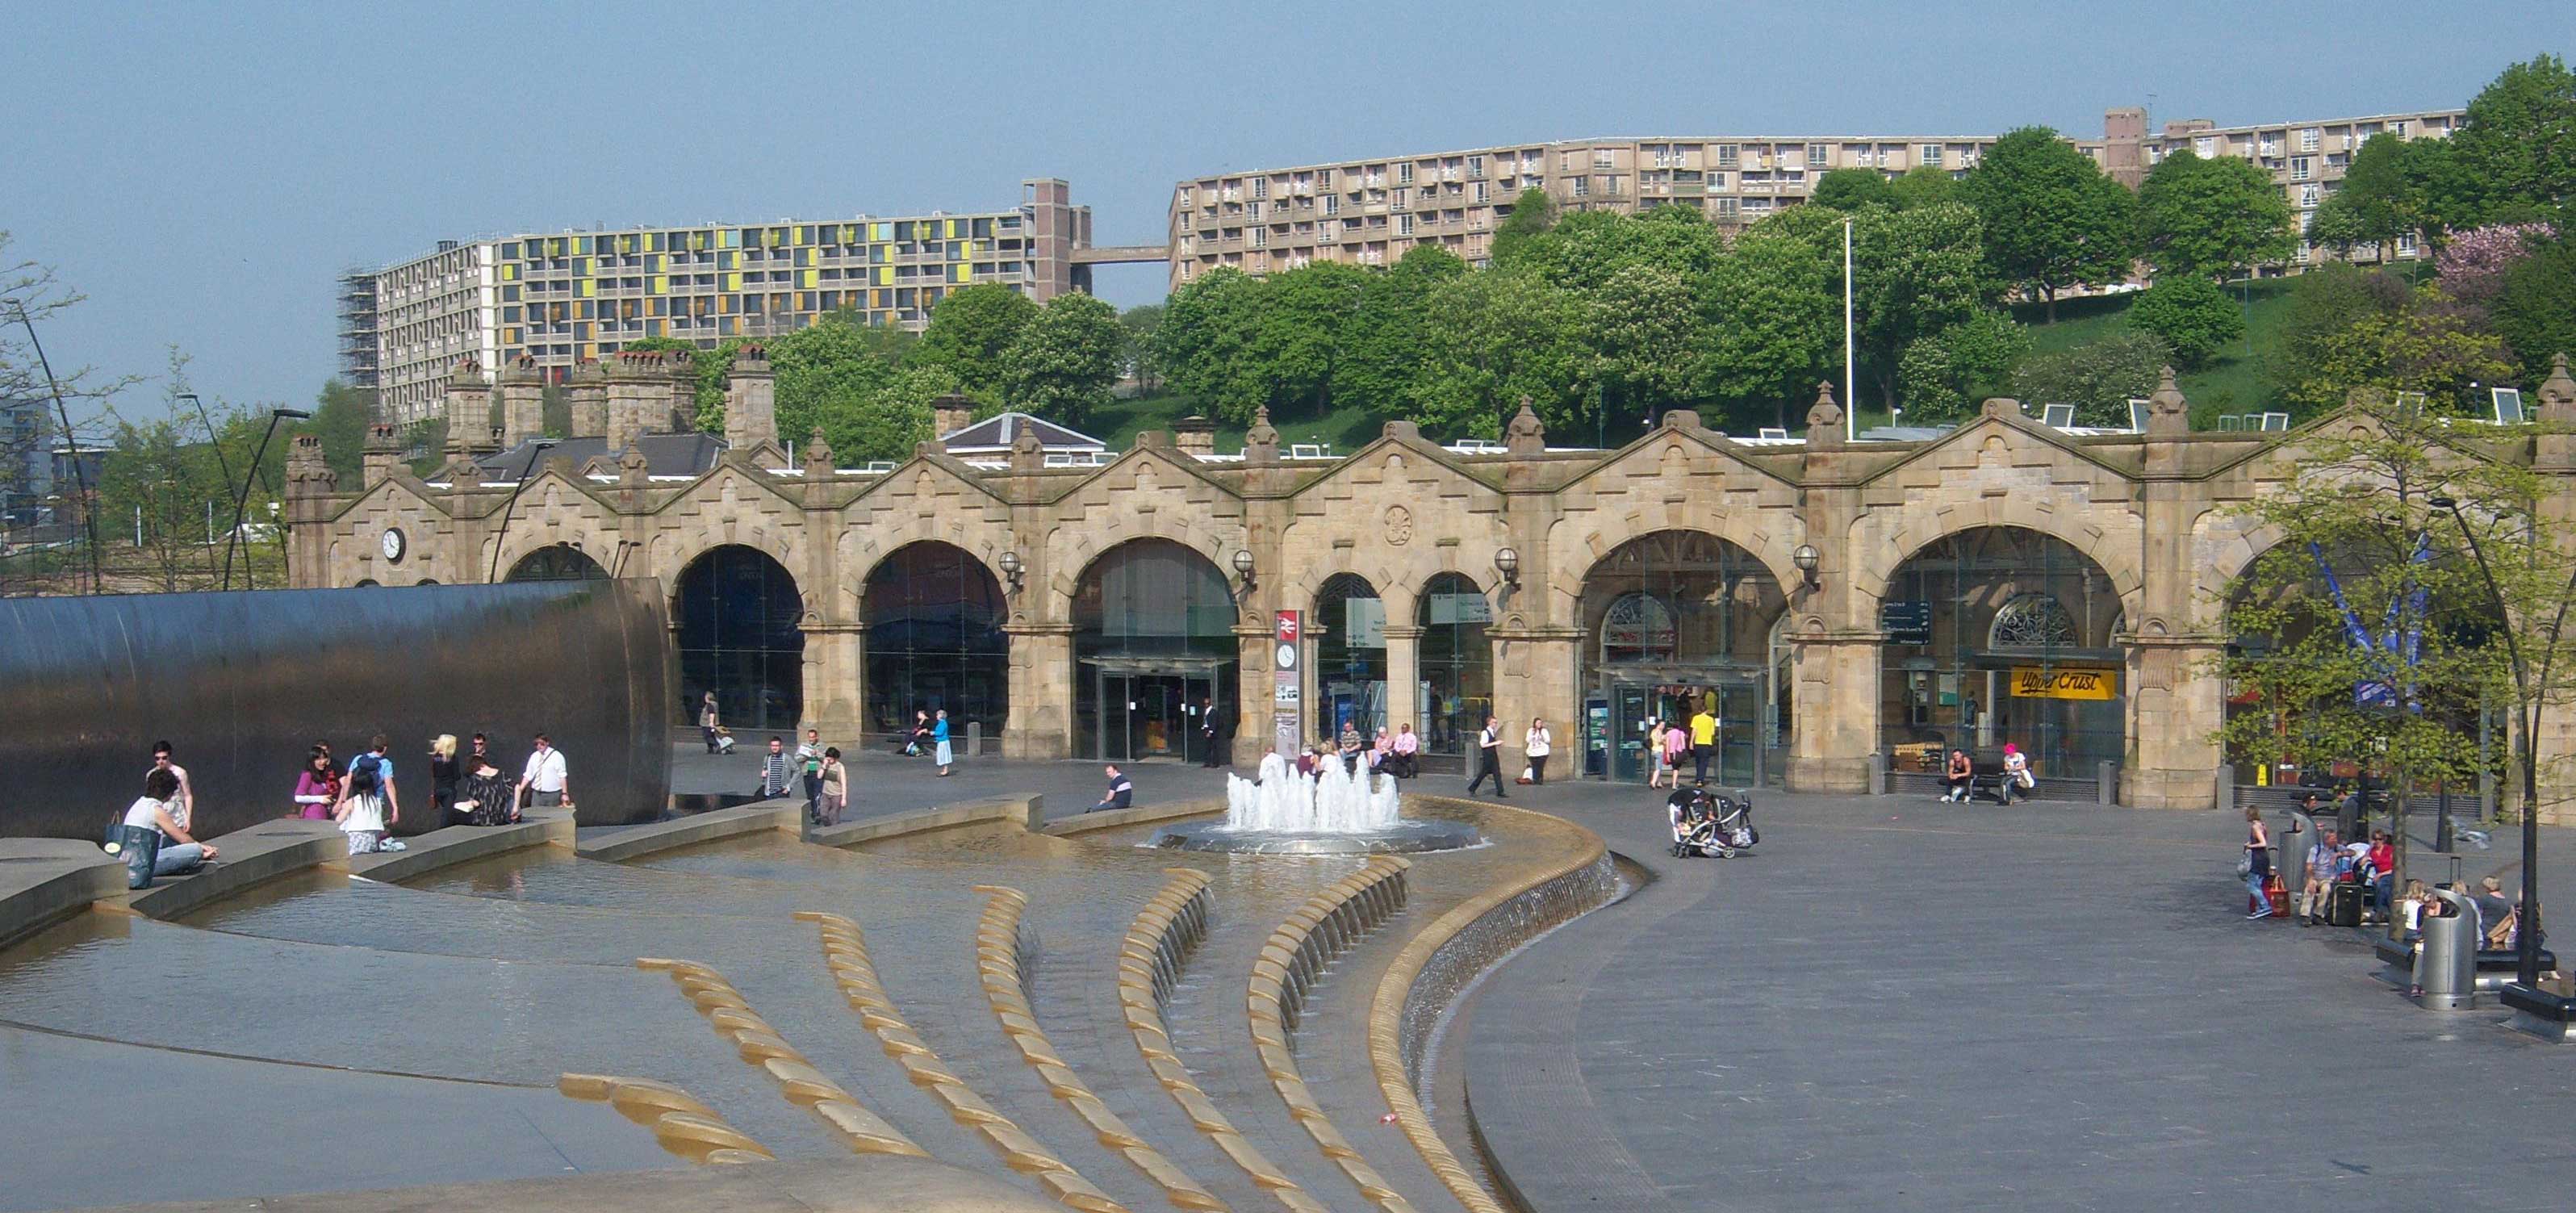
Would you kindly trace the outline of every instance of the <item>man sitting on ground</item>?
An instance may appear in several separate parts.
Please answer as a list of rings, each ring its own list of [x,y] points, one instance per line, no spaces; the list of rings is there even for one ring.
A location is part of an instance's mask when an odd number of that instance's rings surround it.
[[[1108,794],[1088,812],[1131,808],[1133,792],[1132,783],[1115,764],[1107,764],[1104,769],[1109,783]]]

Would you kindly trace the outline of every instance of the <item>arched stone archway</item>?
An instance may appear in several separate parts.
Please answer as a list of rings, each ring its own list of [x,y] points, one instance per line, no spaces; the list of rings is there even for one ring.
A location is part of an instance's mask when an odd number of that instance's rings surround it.
[[[1237,616],[1232,587],[1216,562],[1203,551],[1173,540],[1146,536],[1110,546],[1081,566],[1073,578],[1067,616],[1071,627],[1072,751],[1079,756],[1131,761],[1192,756],[1201,700],[1209,701],[1229,720],[1237,720],[1239,647],[1234,630]]]
[[[1346,722],[1366,740],[1388,719],[1388,606],[1370,580],[1356,573],[1343,572],[1326,577],[1306,602],[1306,631],[1314,656],[1306,673],[1305,692],[1315,736],[1337,735]]]
[[[1010,712],[1010,644],[1004,630],[1008,607],[1000,582],[991,569],[969,551],[941,540],[917,540],[889,551],[869,569],[860,587],[858,617],[864,627],[863,728],[871,734],[888,735],[909,726],[916,712],[947,711],[959,736],[968,722],[980,724],[985,732],[999,736]]]
[[[1643,780],[1653,771],[1647,728],[1650,722],[1681,722],[1690,734],[1694,774],[1741,783],[1762,779],[1777,762],[1784,724],[1777,716],[1770,645],[1775,622],[1788,610],[1783,584],[1769,563],[1732,541],[1706,530],[1681,528],[1641,534],[1600,555],[1582,574],[1571,619],[1579,626],[1579,694],[1582,711],[1582,773],[1620,780]]]
[[[1885,625],[1878,710],[1882,748],[1898,772],[1935,776],[1951,748],[1992,760],[2008,742],[2030,757],[2038,774],[2056,784],[2094,779],[2098,762],[2124,763],[2129,752],[2127,613],[2110,574],[2096,560],[2055,535],[2014,526],[1983,526],[1942,534],[1894,566],[1884,584],[1880,622]]]
[[[579,548],[566,543],[554,543],[530,549],[509,566],[503,580],[510,582],[605,579],[609,574],[597,560]]]
[[[725,544],[708,548],[680,570],[673,580],[672,616],[679,661],[683,717],[696,722],[706,694],[714,694],[719,722],[729,728],[783,732],[795,729],[803,709],[803,608],[795,577],[769,553],[748,546]]]

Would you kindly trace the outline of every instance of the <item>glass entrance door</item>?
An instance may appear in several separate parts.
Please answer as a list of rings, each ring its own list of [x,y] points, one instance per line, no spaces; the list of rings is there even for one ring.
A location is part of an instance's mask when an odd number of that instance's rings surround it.
[[[1650,687],[1621,683],[1610,688],[1611,746],[1612,769],[1609,777],[1616,781],[1642,782],[1650,775],[1652,757],[1647,750],[1650,741],[1643,732],[1647,720],[1656,711]]]
[[[1731,786],[1757,782],[1759,752],[1762,743],[1761,714],[1763,702],[1759,681],[1722,683],[1712,688],[1717,695],[1719,718],[1719,758],[1711,775]]]
[[[1116,762],[1189,758],[1196,743],[1196,719],[1189,706],[1212,694],[1215,679],[1209,674],[1125,672],[1103,669],[1098,671],[1098,751],[1105,760]]]

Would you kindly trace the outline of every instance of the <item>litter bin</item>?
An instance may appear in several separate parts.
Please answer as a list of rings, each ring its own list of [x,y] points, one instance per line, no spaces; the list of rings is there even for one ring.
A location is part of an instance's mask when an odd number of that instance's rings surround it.
[[[2430,892],[2448,908],[2446,915],[2423,918],[2412,976],[2413,995],[2424,1009],[2451,1010],[2472,1008],[2476,1001],[2475,970],[2478,942],[2475,912],[2466,900],[2450,890],[2437,889]]]

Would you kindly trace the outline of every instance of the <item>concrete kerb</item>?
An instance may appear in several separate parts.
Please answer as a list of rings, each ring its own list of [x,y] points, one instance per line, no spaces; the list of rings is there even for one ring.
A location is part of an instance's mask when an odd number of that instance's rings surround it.
[[[1043,810],[1043,796],[1031,795],[964,802],[835,825],[804,828],[804,840],[822,846],[845,848],[896,837],[922,834],[989,822],[1011,823],[1033,832],[1040,827]]]
[[[94,902],[121,896],[126,890],[126,867],[94,844],[71,839],[15,838],[0,840],[0,947],[86,909]]]
[[[1505,1213],[1505,1208],[1443,1142],[1418,1098],[1415,1085],[1417,1053],[1440,1014],[1466,980],[1516,945],[1607,901],[1616,887],[1605,842],[1593,831],[1552,815],[1483,803],[1484,812],[1517,815],[1543,834],[1564,834],[1563,859],[1539,867],[1522,879],[1506,880],[1451,909],[1408,940],[1382,976],[1372,999],[1367,1035],[1372,1064],[1388,1107],[1422,1159],[1471,1213]],[[1443,958],[1461,962],[1437,993],[1419,989],[1427,972]],[[1471,937],[1482,951],[1477,957],[1446,957],[1451,946]]]
[[[308,868],[347,860],[346,840],[333,823],[295,818],[270,821],[212,839],[221,858],[190,876],[157,879],[149,889],[127,892],[120,889],[124,907],[149,918],[173,919],[268,880]]]
[[[630,1213],[697,1213],[712,1209],[776,1213],[1055,1213],[1055,1207],[993,1178],[927,1159],[884,1156],[765,1162],[747,1166],[714,1166],[675,1170],[597,1173],[527,1180],[358,1192],[322,1193],[125,1207],[128,1213],[233,1213],[251,1206],[274,1213],[404,1213],[427,1208],[472,1213],[534,1213],[566,1210],[615,1209]]]
[[[1226,810],[1225,802],[1215,799],[1201,799],[1165,805],[1140,806],[1126,809],[1091,812],[1045,824],[1040,828],[1043,833],[1059,836],[1069,836],[1116,828],[1218,814]]]
[[[802,828],[803,799],[781,798],[664,821],[625,826],[599,827],[578,832],[574,846],[581,858],[610,862],[619,862],[672,849],[769,830],[796,832]]]
[[[393,884],[411,880],[443,868],[525,848],[550,845],[575,846],[574,815],[563,810],[535,810],[525,813],[521,822],[498,826],[452,825],[407,839],[405,851],[354,856],[346,861],[350,874]]]

